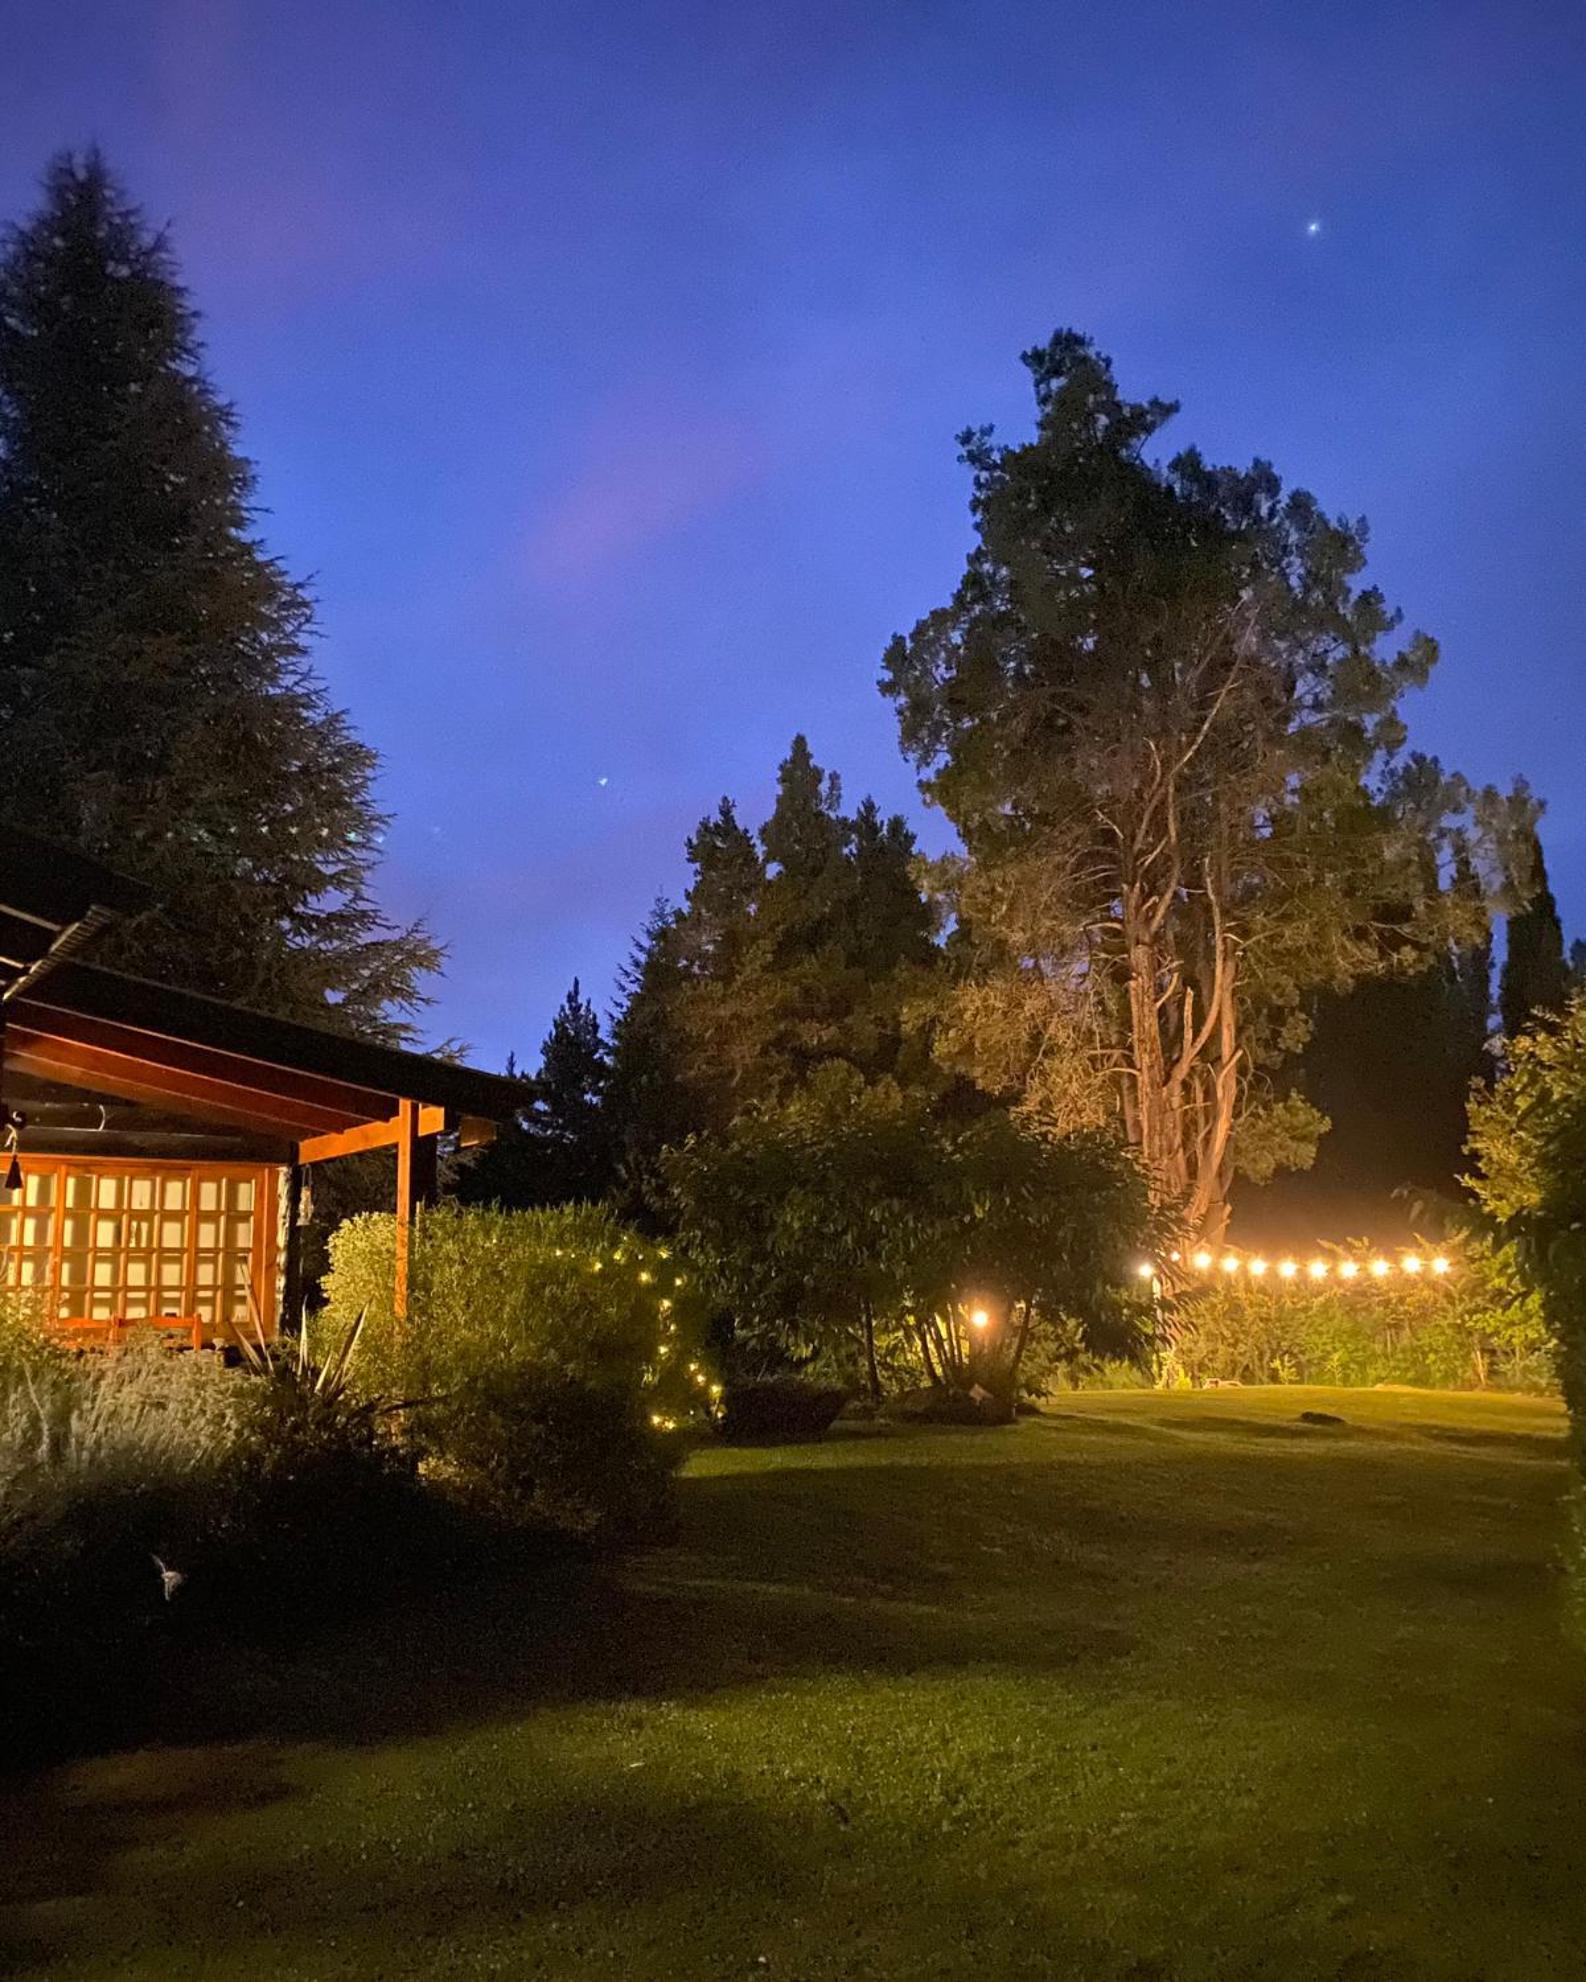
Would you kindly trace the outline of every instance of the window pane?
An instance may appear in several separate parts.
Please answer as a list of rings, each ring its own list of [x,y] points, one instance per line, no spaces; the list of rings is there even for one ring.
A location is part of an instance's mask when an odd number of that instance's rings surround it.
[[[75,1209],[84,1210],[92,1206],[94,1178],[91,1172],[74,1172],[67,1175],[66,1182],[66,1204]]]
[[[102,1209],[117,1209],[122,1201],[122,1187],[123,1179],[114,1175],[100,1175],[96,1181],[96,1204]]]
[[[28,1205],[50,1205],[54,1198],[55,1176],[53,1172],[30,1171],[24,1179],[24,1202]]]
[[[185,1209],[187,1200],[187,1178],[178,1176],[164,1178],[161,1200],[162,1208],[168,1211],[179,1211]]]

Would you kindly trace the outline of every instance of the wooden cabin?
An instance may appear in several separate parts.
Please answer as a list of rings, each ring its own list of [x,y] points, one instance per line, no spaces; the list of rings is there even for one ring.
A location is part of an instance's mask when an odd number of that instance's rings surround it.
[[[0,1290],[39,1290],[53,1323],[81,1343],[105,1342],[134,1327],[152,1325],[199,1347],[297,1314],[302,1188],[317,1166],[363,1150],[394,1149],[398,1311],[405,1310],[408,1245],[415,1208],[433,1193],[438,1140],[481,1143],[524,1104],[523,1084],[424,1055],[387,1048],[97,967],[83,955],[105,927],[148,906],[147,891],[82,858],[0,828]]]

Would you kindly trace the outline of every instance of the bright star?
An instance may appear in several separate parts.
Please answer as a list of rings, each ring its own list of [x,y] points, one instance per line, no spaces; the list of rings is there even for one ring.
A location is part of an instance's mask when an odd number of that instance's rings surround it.
[[[610,782],[608,776],[602,776],[597,779],[597,786],[601,788],[606,788]]]
[[[1308,236],[1313,237],[1319,235],[1321,228],[1321,223],[1319,219],[1312,219],[1307,223],[1306,230]]]

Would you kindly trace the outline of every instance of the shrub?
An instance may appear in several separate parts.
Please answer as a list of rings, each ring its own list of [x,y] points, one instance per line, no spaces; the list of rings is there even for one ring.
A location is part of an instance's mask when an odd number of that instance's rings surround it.
[[[1479,1167],[1471,1181],[1481,1205],[1516,1247],[1520,1270],[1535,1292],[1556,1352],[1561,1387],[1569,1413],[1571,1455],[1578,1474],[1565,1543],[1571,1571],[1569,1609],[1573,1628],[1586,1640],[1586,1409],[1586,994],[1576,993],[1562,1016],[1505,1042],[1507,1070],[1491,1091],[1473,1097],[1471,1147]]]
[[[351,1221],[334,1235],[323,1327],[344,1328],[359,1312],[367,1316],[354,1382],[403,1401],[402,1433],[429,1473],[493,1516],[590,1540],[624,1540],[663,1515],[666,1479],[680,1457],[677,1431],[712,1408],[712,1386],[697,1350],[697,1306],[688,1275],[664,1248],[638,1239],[597,1206],[519,1212],[447,1206],[422,1214],[413,1243],[409,1316],[400,1322],[391,1309],[395,1220],[376,1214]]]
[[[1022,1388],[1043,1388],[1051,1368],[1085,1348],[1108,1348],[1121,1313],[1116,1288],[1150,1233],[1149,1203],[1143,1177],[1128,1154],[1102,1135],[1038,1135],[995,1108],[967,1120],[889,1081],[866,1083],[850,1066],[823,1067],[787,1102],[741,1115],[721,1136],[698,1136],[668,1154],[664,1164],[682,1237],[750,1351],[780,1351],[787,1361],[851,1388],[863,1383],[877,1402],[886,1389],[934,1382],[965,1391],[978,1383],[1010,1402]]]
[[[727,1385],[719,1429],[730,1442],[757,1443],[807,1440],[821,1438],[843,1410],[849,1394],[842,1388],[821,1386],[789,1376]]]
[[[1384,1382],[1447,1388],[1492,1386],[1545,1390],[1552,1380],[1546,1334],[1534,1297],[1518,1282],[1512,1251],[1473,1239],[1460,1248],[1456,1271],[1446,1278],[1397,1276],[1380,1286],[1363,1278],[1352,1285],[1238,1281],[1192,1288],[1173,1305],[1162,1326],[1159,1375],[1164,1382],[1308,1383],[1365,1386]]]
[[[45,1348],[0,1370],[0,1719],[0,1751],[23,1757],[109,1730],[136,1716],[153,1692],[172,1636],[302,1627],[334,1616],[379,1589],[378,1572],[412,1541],[417,1488],[396,1450],[361,1409],[274,1372],[227,1370],[215,1355],[178,1354],[136,1338],[112,1352],[76,1358]]]

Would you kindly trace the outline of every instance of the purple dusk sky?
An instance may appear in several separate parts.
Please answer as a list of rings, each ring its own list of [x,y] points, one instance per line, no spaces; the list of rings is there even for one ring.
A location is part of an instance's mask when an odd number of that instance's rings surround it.
[[[423,914],[452,951],[431,1024],[487,1064],[534,1051],[575,972],[601,1004],[651,900],[682,885],[684,835],[725,791],[759,821],[777,760],[799,727],[850,792],[920,811],[875,679],[883,641],[946,596],[970,539],[954,432],[973,421],[1024,432],[1030,403],[1017,352],[1064,324],[1095,334],[1130,392],[1181,398],[1176,434],[1225,459],[1263,454],[1333,508],[1372,519],[1374,577],[1445,649],[1438,680],[1411,710],[1414,739],[1482,781],[1526,774],[1550,803],[1545,837],[1569,933],[1586,932],[1586,434],[1578,369],[1586,341],[1586,13],[1575,0],[1343,0],[1330,7],[906,0],[540,5],[523,0],[0,0],[0,211],[23,214],[50,152],[94,140],[173,241],[205,323],[211,365],[260,467],[266,538],[321,599],[321,670],[385,760],[383,796],[395,815],[382,891],[394,915]]]

